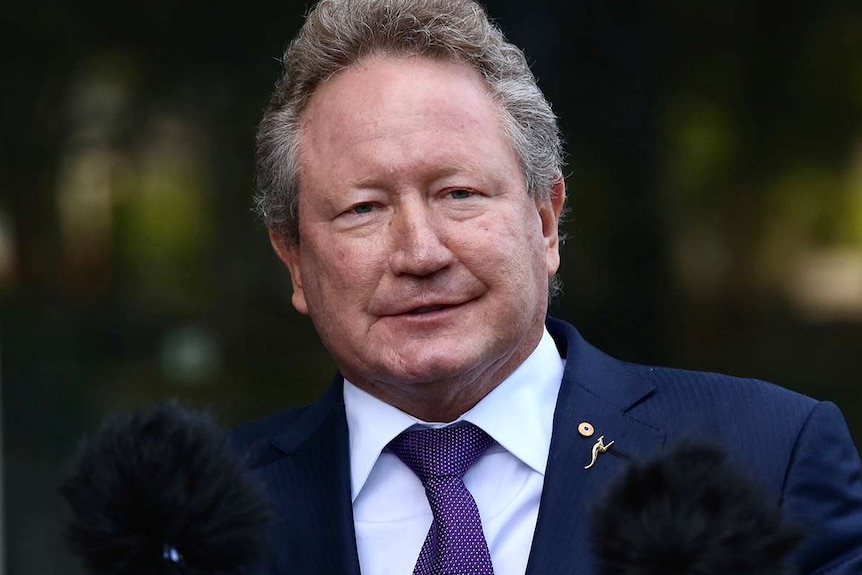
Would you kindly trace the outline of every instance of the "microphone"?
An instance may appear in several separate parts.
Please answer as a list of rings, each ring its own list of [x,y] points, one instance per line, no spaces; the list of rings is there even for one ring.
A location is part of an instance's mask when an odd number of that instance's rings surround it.
[[[236,573],[259,560],[271,512],[264,489],[246,470],[241,460],[231,449],[228,435],[208,413],[185,408],[175,402],[165,402],[127,416],[115,416],[107,419],[93,435],[82,440],[61,491],[73,511],[66,532],[69,543],[91,572],[100,575],[210,575]]]
[[[599,575],[792,575],[796,571],[788,562],[788,556],[801,540],[801,533],[796,528],[783,523],[778,509],[769,504],[757,485],[730,465],[722,449],[706,444],[682,443],[647,462],[634,465],[615,482],[595,510],[593,518],[593,548],[600,564]]]

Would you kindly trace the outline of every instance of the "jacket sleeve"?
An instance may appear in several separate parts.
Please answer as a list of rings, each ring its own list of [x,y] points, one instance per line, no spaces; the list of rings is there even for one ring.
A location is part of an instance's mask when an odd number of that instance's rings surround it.
[[[862,468],[857,450],[851,438],[845,422],[838,408],[830,402],[821,402],[814,408],[799,433],[784,482],[782,505],[786,518],[802,529],[805,537],[796,554],[800,575],[859,575],[862,571]]]

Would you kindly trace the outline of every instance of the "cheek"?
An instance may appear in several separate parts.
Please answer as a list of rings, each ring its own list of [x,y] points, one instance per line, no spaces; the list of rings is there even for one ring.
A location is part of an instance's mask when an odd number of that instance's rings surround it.
[[[504,241],[500,242],[499,255],[503,261],[497,263],[501,270],[505,270],[507,283],[525,296],[535,290],[543,291],[547,289],[548,268],[547,251],[541,229],[541,221],[534,212],[509,221],[509,227],[505,230]]]
[[[496,226],[485,225],[474,227],[471,233],[462,233],[459,238],[461,260],[470,268],[473,273],[487,284],[508,285],[516,285],[534,276],[530,268],[541,256],[533,245],[534,240],[526,236],[522,227],[519,230],[517,222],[498,221]]]
[[[314,284],[319,296],[331,298],[342,305],[348,305],[376,284],[375,278],[379,278],[381,258],[365,245],[339,243],[331,240],[322,244],[318,243],[311,259],[314,269],[307,272],[315,278]]]

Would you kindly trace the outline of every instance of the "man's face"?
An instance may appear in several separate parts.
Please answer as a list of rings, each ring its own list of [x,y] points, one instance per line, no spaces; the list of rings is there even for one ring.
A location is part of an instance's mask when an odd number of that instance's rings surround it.
[[[434,401],[467,409],[500,382],[532,352],[540,338],[547,305],[548,278],[559,266],[557,226],[565,192],[561,181],[546,201],[529,198],[518,159],[502,131],[499,112],[479,74],[467,66],[419,57],[374,56],[342,72],[318,87],[305,113],[300,139],[299,246],[294,246],[272,233],[273,246],[290,269],[293,283],[293,305],[309,316],[343,374],[363,389],[415,415],[428,418],[449,416],[423,407]]]

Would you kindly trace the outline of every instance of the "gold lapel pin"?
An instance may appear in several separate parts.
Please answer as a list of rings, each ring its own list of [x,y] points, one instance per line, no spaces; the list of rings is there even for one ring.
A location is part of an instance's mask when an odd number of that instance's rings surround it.
[[[592,455],[591,462],[583,469],[590,469],[595,463],[597,459],[598,454],[606,452],[614,443],[614,441],[611,441],[606,445],[603,443],[603,435],[598,438],[596,442],[592,448]]]

